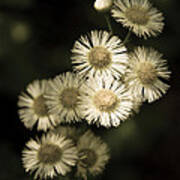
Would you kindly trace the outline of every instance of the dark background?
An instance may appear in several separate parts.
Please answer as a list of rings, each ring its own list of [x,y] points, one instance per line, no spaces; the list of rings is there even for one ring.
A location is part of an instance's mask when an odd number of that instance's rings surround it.
[[[71,70],[70,50],[72,49],[74,41],[78,39],[80,35],[85,34],[91,30],[98,29],[108,30],[103,14],[98,14],[93,8],[93,0],[72,0],[68,1],[54,0],[0,0],[0,92],[1,114],[0,119],[1,123],[0,130],[0,180],[28,180],[33,178],[25,173],[21,163],[21,152],[24,147],[25,142],[35,135],[36,131],[30,131],[25,128],[18,118],[17,109],[17,98],[20,92],[25,89],[26,85],[35,79],[49,78],[66,71]],[[160,100],[151,104],[144,104],[141,109],[140,113],[130,120],[125,122],[119,128],[107,130],[104,129],[96,130],[108,144],[111,150],[111,159],[102,175],[98,176],[97,179],[109,180],[110,179],[133,180],[180,180],[180,127],[179,110],[180,98],[179,93],[180,89],[179,62],[180,18],[178,0],[151,0],[156,7],[163,12],[165,19],[165,27],[163,33],[156,38],[150,38],[147,40],[140,39],[132,35],[127,47],[133,47],[136,45],[144,45],[153,47],[164,54],[164,58],[168,59],[169,68],[172,72],[170,83],[171,87],[167,94]],[[119,24],[116,24],[112,18],[112,25],[116,35],[123,39],[128,31]]]

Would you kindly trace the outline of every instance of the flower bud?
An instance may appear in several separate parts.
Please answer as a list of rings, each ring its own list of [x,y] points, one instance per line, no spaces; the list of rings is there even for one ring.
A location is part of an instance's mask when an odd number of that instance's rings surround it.
[[[111,7],[113,3],[113,0],[96,0],[94,4],[94,8],[99,12],[105,12],[109,11],[109,10]]]

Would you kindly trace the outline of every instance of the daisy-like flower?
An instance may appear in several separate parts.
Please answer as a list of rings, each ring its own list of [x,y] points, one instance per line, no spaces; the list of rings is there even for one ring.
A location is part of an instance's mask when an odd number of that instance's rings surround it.
[[[112,9],[112,15],[116,20],[118,22],[122,23],[123,26],[126,27],[130,28],[137,36],[142,37],[142,36],[146,39],[147,37],[154,36],[161,32],[164,26],[163,19],[164,19],[162,13],[157,10],[156,8],[152,7],[151,3],[147,0],[117,0],[114,2],[114,6]]]
[[[49,177],[52,178],[58,174],[63,175],[71,171],[71,166],[74,166],[76,163],[78,158],[77,149],[73,144],[71,140],[65,138],[65,137],[57,135],[50,133],[46,134],[48,135],[43,135],[40,141],[39,139],[35,140],[31,139],[26,145],[27,147],[24,149],[22,153],[22,157],[23,165],[26,171],[31,173],[35,172],[34,177],[36,180],[39,176],[40,179],[44,178],[45,179]]]
[[[126,80],[131,92],[137,97],[139,98],[140,97],[144,101],[152,102],[158,99],[164,94],[165,94],[169,87],[170,86],[166,84],[161,80],[165,79],[165,80],[169,79],[170,75],[170,71],[168,71],[167,62],[166,60],[162,59],[162,54],[161,54],[153,49],[149,48],[141,47],[137,47],[134,51],[129,54],[129,68],[127,74]]]
[[[81,38],[77,41],[76,41],[72,50],[73,55],[72,56],[72,62],[74,65],[74,70],[81,74],[91,77],[95,75],[100,76],[112,75],[116,77],[120,77],[121,75],[125,73],[128,57],[126,53],[126,49],[123,45],[121,41],[117,36],[113,36],[109,33],[105,31],[99,31],[95,30],[90,32],[89,36],[81,36]]]
[[[92,78],[87,81],[83,86],[85,94],[82,96],[82,100],[81,104],[82,108],[82,113],[89,124],[96,123],[97,125],[101,125],[107,127],[115,126],[116,127],[120,125],[121,121],[125,121],[129,116],[131,113],[133,105],[132,98],[124,84],[122,84],[118,81],[115,80],[111,77],[98,78],[96,77],[97,78]]]
[[[20,118],[26,127],[32,129],[32,128],[37,122],[37,129],[40,130],[47,131],[47,129],[52,128],[57,124],[55,116],[49,113],[46,105],[45,102],[44,94],[48,91],[49,85],[47,80],[36,80],[27,86],[27,92],[25,93],[23,92],[19,97],[18,105],[20,108],[18,112],[19,112],[19,114]]]
[[[109,11],[112,6],[113,2],[113,0],[96,0],[94,3],[94,8],[99,12],[105,12]]]
[[[60,117],[60,121],[63,122],[65,119],[65,122],[71,122],[76,121],[76,122],[81,120],[81,111],[79,106],[79,102],[81,98],[81,95],[82,91],[81,86],[84,81],[82,77],[77,74],[71,73],[72,72],[68,72],[66,73],[58,76],[53,79],[50,83],[51,88],[50,89],[46,95],[47,103],[48,108],[50,113],[54,114]]]
[[[82,135],[78,142],[77,147],[79,156],[79,160],[77,164],[77,175],[82,177],[85,179],[87,179],[87,173],[89,173],[94,176],[98,175],[98,174],[102,173],[103,170],[109,159],[109,149],[106,143],[103,142],[100,138],[95,136],[89,129],[87,132]]]

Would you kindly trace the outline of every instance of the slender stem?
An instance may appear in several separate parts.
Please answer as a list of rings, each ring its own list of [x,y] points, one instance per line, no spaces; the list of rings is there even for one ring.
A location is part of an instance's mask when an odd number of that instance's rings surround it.
[[[123,44],[126,44],[128,41],[131,34],[131,31],[129,30],[123,42]]]
[[[106,14],[104,15],[108,26],[110,32],[113,34],[112,25],[111,27],[110,19],[108,14]]]

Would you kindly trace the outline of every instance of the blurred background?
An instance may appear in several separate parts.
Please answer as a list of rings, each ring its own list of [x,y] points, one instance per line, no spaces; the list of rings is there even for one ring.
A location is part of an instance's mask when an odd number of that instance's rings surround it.
[[[80,35],[85,34],[91,30],[98,29],[108,30],[103,14],[98,14],[93,8],[94,0],[72,0],[68,1],[52,0],[0,0],[0,96],[1,108],[0,153],[0,180],[29,180],[33,178],[25,173],[21,163],[21,152],[24,147],[25,142],[35,135],[36,131],[30,131],[23,126],[19,119],[17,112],[17,98],[20,92],[24,90],[27,84],[31,82],[35,79],[49,78],[72,69],[70,57],[74,41],[78,39]],[[171,87],[167,94],[160,100],[151,104],[144,104],[141,109],[139,114],[124,123],[117,129],[94,129],[97,135],[100,135],[109,146],[111,150],[111,159],[102,175],[99,176],[95,179],[102,180],[116,179],[127,180],[180,180],[180,126],[179,111],[180,98],[179,94],[180,90],[179,70],[180,66],[179,52],[180,26],[179,22],[180,14],[178,0],[150,0],[158,9],[162,11],[165,17],[165,27],[163,33],[156,38],[150,38],[147,40],[139,39],[133,34],[127,45],[131,47],[138,45],[152,46],[165,55],[163,56],[168,60],[169,68],[172,72],[170,83]],[[123,40],[128,31],[111,19],[113,28],[115,32]]]

